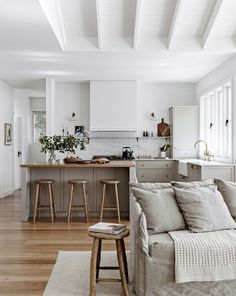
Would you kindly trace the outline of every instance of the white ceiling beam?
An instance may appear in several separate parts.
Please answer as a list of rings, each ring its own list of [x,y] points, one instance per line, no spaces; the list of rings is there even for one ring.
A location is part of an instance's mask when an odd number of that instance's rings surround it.
[[[216,20],[219,15],[223,5],[224,0],[217,0],[217,1],[214,8],[212,13],[210,17],[206,28],[202,38],[202,48],[205,48],[208,42],[214,27],[216,23]]]
[[[140,26],[141,12],[142,0],[136,0],[136,11],[135,18],[134,31],[133,44],[133,48],[136,49],[137,49],[138,43],[139,34],[140,30]]]
[[[100,0],[96,0],[96,8],[97,24],[97,44],[99,49],[102,49],[102,40],[101,23],[102,19],[101,18],[100,8],[101,6],[101,2]]]
[[[65,50],[66,46],[66,37],[64,23],[61,8],[60,1],[58,0],[38,0],[41,7],[53,31],[62,49]]]
[[[175,9],[172,20],[168,37],[168,48],[171,49],[173,45],[173,43],[176,37],[176,33],[179,22],[182,9],[183,3],[184,0],[177,0],[176,3]]]

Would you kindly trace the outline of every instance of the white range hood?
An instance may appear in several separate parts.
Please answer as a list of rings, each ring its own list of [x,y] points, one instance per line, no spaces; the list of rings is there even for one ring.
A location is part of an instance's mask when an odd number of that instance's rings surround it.
[[[90,131],[137,131],[137,81],[90,81]]]

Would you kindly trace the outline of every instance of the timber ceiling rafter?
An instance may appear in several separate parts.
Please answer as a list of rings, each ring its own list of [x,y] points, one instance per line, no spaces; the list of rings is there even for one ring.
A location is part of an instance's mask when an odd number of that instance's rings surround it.
[[[221,25],[225,27],[230,31],[234,30],[235,36],[228,36],[228,39],[236,37],[236,22],[227,23],[227,15],[234,11],[236,20],[236,0],[117,0],[38,0],[61,46],[64,51],[83,51],[106,50],[160,50],[174,50],[177,44],[177,48],[195,47],[201,50],[211,46],[211,41],[214,45],[217,43],[216,24],[218,23],[218,31],[221,31]],[[226,3],[231,9],[223,9]]]

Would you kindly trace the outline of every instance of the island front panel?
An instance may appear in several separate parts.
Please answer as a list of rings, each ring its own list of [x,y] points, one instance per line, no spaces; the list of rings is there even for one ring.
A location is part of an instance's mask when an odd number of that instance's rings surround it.
[[[121,181],[118,185],[121,217],[126,218],[129,216],[129,191],[130,169],[129,167],[53,167],[47,168],[46,167],[22,167],[22,173],[28,175],[28,181],[23,177],[25,184],[21,184],[23,188],[22,192],[29,195],[22,199],[22,220],[26,221],[28,217],[32,217],[33,213],[36,186],[34,181],[37,179],[55,179],[54,189],[54,193],[57,215],[59,217],[67,217],[70,190],[70,186],[67,180],[76,179],[85,179],[89,182],[86,184],[89,212],[90,217],[97,217],[99,220],[101,207],[102,189],[101,179],[117,179]],[[115,193],[114,186],[108,185],[106,193],[106,205],[115,205]],[[74,201],[74,205],[83,205],[82,186],[76,186]],[[42,186],[41,193],[41,204],[44,205],[48,204],[48,197],[47,186]],[[104,212],[104,217],[115,217],[118,215],[114,210],[109,212]],[[74,212],[72,217],[85,217],[85,213],[82,211],[80,212]],[[39,214],[43,217],[49,217],[49,212],[43,212]],[[24,190],[29,186],[30,191]],[[31,205],[27,211],[27,204]]]

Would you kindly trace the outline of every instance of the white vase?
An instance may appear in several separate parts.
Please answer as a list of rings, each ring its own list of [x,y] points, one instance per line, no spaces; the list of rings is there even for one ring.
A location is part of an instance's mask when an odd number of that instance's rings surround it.
[[[56,162],[56,158],[55,151],[54,150],[50,150],[49,153],[50,154],[49,157],[48,162],[51,164],[55,164]]]

